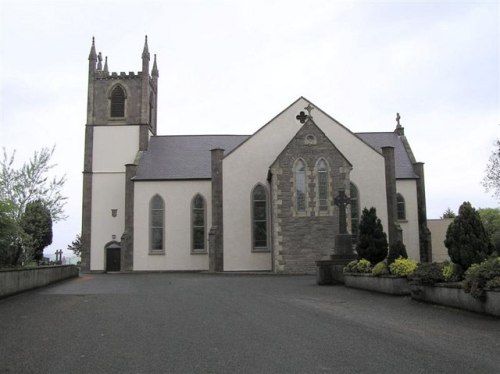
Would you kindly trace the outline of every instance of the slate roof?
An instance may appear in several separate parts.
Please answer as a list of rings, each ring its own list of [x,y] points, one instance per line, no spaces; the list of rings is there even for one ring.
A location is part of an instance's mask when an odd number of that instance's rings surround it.
[[[148,150],[144,152],[139,163],[135,180],[156,180],[211,179],[211,156],[210,149],[219,148],[225,149],[225,155],[250,136],[244,135],[186,135],[184,136],[155,136],[150,138]]]
[[[150,138],[148,150],[144,152],[140,160],[134,180],[176,180],[199,179],[211,179],[211,149],[218,148],[224,149],[226,155],[250,137],[249,135],[182,135],[178,136],[154,136]],[[395,149],[396,179],[415,179],[419,177],[414,173],[411,161],[402,141],[394,132],[383,132],[379,133],[356,133],[357,136],[381,153],[381,147],[386,146],[393,146]]]
[[[393,146],[395,155],[396,177],[398,179],[416,179],[420,178],[415,173],[410,158],[401,138],[395,132],[373,132],[371,133],[356,133],[357,136],[381,153],[382,153],[382,147],[387,146]]]

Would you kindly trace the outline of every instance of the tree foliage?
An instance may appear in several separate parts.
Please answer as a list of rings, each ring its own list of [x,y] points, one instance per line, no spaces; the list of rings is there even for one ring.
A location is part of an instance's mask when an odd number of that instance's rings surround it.
[[[455,218],[456,216],[455,212],[448,207],[440,218],[442,219],[451,218]]]
[[[381,221],[376,214],[376,209],[373,207],[369,209],[364,208],[360,220],[358,242],[356,246],[356,250],[360,259],[363,258],[369,260],[373,265],[385,259],[388,253],[388,245],[387,236],[383,229]]]
[[[498,255],[500,256],[500,208],[479,208],[478,211],[485,229],[490,236],[492,242]]]
[[[3,157],[0,161],[0,200],[9,202],[13,206],[15,219],[19,220],[24,212],[28,203],[37,200],[43,200],[45,206],[50,210],[52,221],[55,222],[66,218],[63,209],[66,202],[67,198],[62,195],[62,189],[66,181],[66,176],[50,178],[49,174],[56,165],[50,162],[56,147],[48,148],[44,147],[39,151],[35,151],[31,159],[27,162],[17,169],[14,167],[15,151],[8,157],[7,151],[3,148]]]
[[[500,202],[500,139],[497,139],[495,147],[490,156],[486,169],[485,173],[486,173],[482,183],[483,186],[487,192],[493,192],[493,196],[496,197]]]
[[[18,227],[13,217],[13,209],[12,205],[4,201],[0,201],[0,267],[9,266],[13,265],[14,262],[16,262],[15,255],[14,251],[12,249],[17,235],[17,231]]]
[[[388,256],[388,260],[387,258],[388,265],[391,265],[394,261],[400,257],[407,259],[408,257],[406,248],[402,241],[398,240],[398,241],[390,246]]]
[[[67,249],[73,251],[73,253],[77,256],[81,256],[82,248],[81,238],[80,234],[77,234],[75,239],[71,244],[67,246]]]
[[[52,243],[52,224],[51,213],[42,200],[36,200],[27,204],[20,221],[20,226],[26,234],[30,236],[33,244],[34,258],[36,261],[40,261],[43,257],[43,249]]]
[[[475,263],[479,263],[485,260],[493,251],[493,246],[491,243],[490,238],[482,223],[479,213],[473,208],[469,202],[465,202],[460,206],[458,215],[450,225],[447,230],[445,244],[448,249],[448,253],[452,261],[460,266],[465,270]]]

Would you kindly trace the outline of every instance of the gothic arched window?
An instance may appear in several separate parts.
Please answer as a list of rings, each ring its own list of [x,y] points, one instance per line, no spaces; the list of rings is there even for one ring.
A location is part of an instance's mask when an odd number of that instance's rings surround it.
[[[193,198],[191,206],[192,210],[191,218],[192,217],[191,225],[192,235],[192,246],[191,248],[193,253],[206,253],[206,208],[205,200],[202,195],[198,194]]]
[[[259,184],[252,190],[252,248],[255,250],[261,250],[268,249],[268,220],[267,213],[268,209],[267,196],[267,192],[264,186]]]
[[[164,251],[164,211],[165,213],[164,203],[163,199],[159,195],[155,195],[150,202],[150,251],[155,252]]]
[[[320,159],[317,164],[316,168],[317,174],[318,201],[319,205],[319,211],[328,211],[328,203],[329,181],[329,176],[327,164],[324,159]]]
[[[396,194],[397,210],[397,219],[400,220],[406,220],[406,215],[405,200],[403,196],[399,193]]]
[[[124,117],[125,115],[125,92],[121,86],[119,85],[118,85],[112,90],[111,95],[110,116],[113,117]]]
[[[296,210],[299,212],[305,212],[306,208],[306,170],[305,163],[300,159],[296,162],[294,170],[295,183],[296,205]]]

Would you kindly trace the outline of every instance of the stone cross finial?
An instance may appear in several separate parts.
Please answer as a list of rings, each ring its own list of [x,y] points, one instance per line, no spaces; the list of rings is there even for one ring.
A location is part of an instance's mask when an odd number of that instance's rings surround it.
[[[350,198],[346,195],[344,190],[339,190],[339,192],[337,196],[334,200],[334,204],[339,207],[339,233],[342,234],[346,234],[347,232],[346,209],[347,205],[351,202]]]
[[[314,108],[315,110],[314,105],[313,107],[310,103],[304,108],[308,113],[308,117],[311,118],[312,118],[311,112]]]

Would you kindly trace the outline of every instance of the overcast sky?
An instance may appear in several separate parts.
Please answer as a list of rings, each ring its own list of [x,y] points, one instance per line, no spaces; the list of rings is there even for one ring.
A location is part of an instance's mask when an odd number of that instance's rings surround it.
[[[18,164],[29,159],[34,150],[56,144],[55,173],[69,178],[63,192],[69,198],[66,208],[68,219],[55,225],[53,245],[44,251],[46,255],[67,247],[81,229],[81,193],[89,50],[94,35],[97,50],[107,57],[110,71],[141,71],[141,54],[146,34],[152,58],[156,53],[160,74],[159,87],[158,134],[252,134],[299,97],[304,96],[354,132],[394,131],[397,111],[417,160],[425,163],[428,218],[437,218],[449,207],[456,212],[463,201],[469,201],[476,207],[499,207],[498,203],[480,185],[495,139],[500,136],[500,69],[499,52],[500,14],[498,1],[272,1],[227,1],[215,0],[141,1],[79,0],[53,1],[0,0],[0,7],[0,145],[9,152],[15,149]]]

